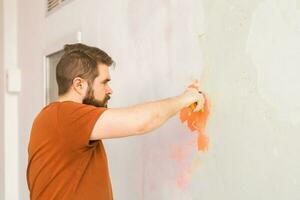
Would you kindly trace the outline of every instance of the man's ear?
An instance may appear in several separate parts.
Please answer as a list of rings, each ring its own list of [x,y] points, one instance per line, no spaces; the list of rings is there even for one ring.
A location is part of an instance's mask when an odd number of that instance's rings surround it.
[[[77,77],[73,79],[73,81],[72,85],[75,91],[80,95],[84,96],[86,93],[88,86],[87,82],[83,79],[79,77]]]

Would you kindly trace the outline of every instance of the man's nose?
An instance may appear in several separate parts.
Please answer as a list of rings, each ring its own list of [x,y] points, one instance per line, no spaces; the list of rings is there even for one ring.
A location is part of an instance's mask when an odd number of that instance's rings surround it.
[[[112,94],[113,91],[112,90],[110,87],[107,87],[105,93],[108,94]]]

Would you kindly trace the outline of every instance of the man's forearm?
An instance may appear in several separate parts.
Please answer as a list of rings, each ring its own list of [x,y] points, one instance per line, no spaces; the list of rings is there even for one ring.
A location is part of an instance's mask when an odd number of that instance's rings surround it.
[[[178,96],[177,96],[164,99],[156,101],[148,102],[143,104],[135,105],[135,109],[139,112],[142,117],[141,118],[142,127],[140,133],[138,134],[143,134],[154,130],[158,128],[162,125],[170,118],[183,108],[189,105],[190,102],[182,95]]]

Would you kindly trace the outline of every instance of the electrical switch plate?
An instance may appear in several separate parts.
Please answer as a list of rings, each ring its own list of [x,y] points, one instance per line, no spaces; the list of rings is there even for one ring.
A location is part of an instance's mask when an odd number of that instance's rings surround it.
[[[17,93],[21,91],[21,70],[16,68],[17,69],[8,69],[7,72],[7,91],[13,93]]]

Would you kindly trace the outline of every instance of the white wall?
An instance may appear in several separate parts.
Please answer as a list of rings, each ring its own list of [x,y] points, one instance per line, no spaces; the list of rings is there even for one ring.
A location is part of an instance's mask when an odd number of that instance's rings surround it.
[[[124,139],[105,140],[108,155],[115,199],[145,200],[162,199],[211,199],[254,199],[294,200],[299,199],[300,170],[298,141],[300,126],[297,117],[299,113],[299,81],[295,76],[299,71],[300,60],[297,56],[299,49],[299,1],[293,0],[218,1],[214,0],[163,1],[133,0],[122,1],[74,0],[69,3],[45,18],[44,1],[18,1],[18,42],[18,61],[22,69],[23,84],[19,104],[20,138],[19,153],[20,195],[24,200],[28,195],[25,176],[27,161],[27,147],[31,125],[35,115],[42,109],[44,100],[43,75],[43,55],[50,50],[55,48],[65,41],[75,41],[77,31],[81,31],[83,42],[104,49],[117,61],[117,67],[112,73],[112,87],[114,91],[109,107],[120,107],[180,94],[192,77],[201,78],[202,87],[208,93],[212,103],[212,111],[207,131],[211,140],[210,151],[204,154],[197,154],[192,143],[197,136],[187,133],[186,127],[179,123],[178,115],[152,134]],[[174,157],[174,152],[183,154],[181,160]],[[182,183],[177,183],[184,175],[189,175]]]
[[[8,92],[7,87],[7,72],[12,69],[17,69],[18,67],[17,56],[18,58],[17,49],[17,0],[2,0],[3,12],[1,12],[3,19],[2,45],[3,53],[3,62],[1,68],[2,83],[1,85],[3,89],[1,93],[2,98],[1,102],[3,117],[2,123],[3,125],[3,143],[4,157],[3,168],[4,166],[4,190],[2,193],[2,197],[4,196],[5,199],[19,199],[19,175],[18,171],[19,167],[19,157],[18,153],[19,145],[19,140],[18,136],[19,132],[18,111],[18,96],[16,93],[12,93]]]
[[[0,84],[0,199],[4,199],[4,77],[3,58],[3,2],[4,1],[0,0],[0,81],[1,79]]]
[[[43,105],[43,54],[45,35],[45,14],[43,11],[45,1],[18,1],[19,10],[18,11],[19,16],[18,20],[19,24],[18,41],[18,47],[19,61],[22,72],[22,90],[20,94],[20,99],[19,104],[20,110],[19,114],[20,128],[19,135],[20,143],[19,154],[20,152],[19,168],[20,180],[19,184],[20,188],[19,192],[22,199],[29,199],[29,196],[26,179],[27,155],[27,148],[31,126],[34,118],[37,113]]]

